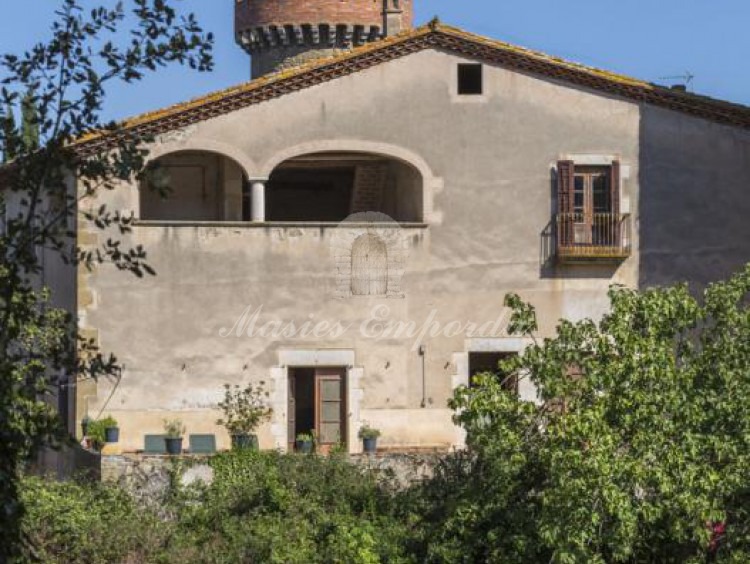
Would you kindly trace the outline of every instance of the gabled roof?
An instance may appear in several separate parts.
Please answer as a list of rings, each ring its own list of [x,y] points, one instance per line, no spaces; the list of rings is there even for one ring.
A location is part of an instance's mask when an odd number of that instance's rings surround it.
[[[473,34],[435,22],[406,33],[362,46],[336,56],[314,60],[298,67],[277,73],[160,110],[144,114],[126,121],[123,125],[127,133],[147,136],[160,134],[232,112],[242,108],[358,72],[413,53],[428,49],[438,49],[527,74],[557,80],[640,103],[646,103],[724,124],[750,129],[750,107],[671,89],[629,77],[571,62],[542,53]],[[85,154],[91,154],[107,148],[113,141],[113,134],[87,136],[78,142],[78,150]]]

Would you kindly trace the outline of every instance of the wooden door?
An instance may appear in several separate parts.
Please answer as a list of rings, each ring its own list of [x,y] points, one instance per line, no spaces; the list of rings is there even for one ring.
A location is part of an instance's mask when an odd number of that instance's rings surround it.
[[[318,368],[316,372],[315,392],[316,396],[315,409],[316,426],[320,451],[324,453],[329,451],[332,446],[339,443],[346,444],[346,412],[345,389],[345,369],[339,368]]]
[[[572,204],[574,216],[574,244],[579,245],[601,244],[601,227],[611,210],[608,170],[604,167],[581,167],[576,169],[574,180]]]

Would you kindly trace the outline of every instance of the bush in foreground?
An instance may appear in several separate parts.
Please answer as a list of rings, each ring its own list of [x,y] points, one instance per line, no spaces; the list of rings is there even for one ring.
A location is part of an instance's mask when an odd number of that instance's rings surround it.
[[[190,555],[196,561],[216,562],[353,563],[406,562],[403,550],[405,531],[398,520],[394,493],[387,482],[351,464],[342,456],[320,457],[239,451],[216,456],[210,461],[216,475],[211,486],[184,492],[177,501],[179,525],[174,544],[175,548],[189,553],[197,547],[210,546],[212,554],[194,552]]]
[[[34,477],[25,477],[21,485],[21,496],[27,510],[22,523],[22,532],[26,541],[22,562],[40,561],[47,563],[79,563],[102,564],[116,562],[153,562],[166,544],[172,530],[172,524],[158,520],[152,513],[136,506],[127,493],[118,488],[85,481],[56,482]]]
[[[116,486],[87,482],[47,482],[35,477],[23,480],[23,499],[28,509],[23,522],[23,531],[29,541],[25,559],[52,563],[171,562],[237,563],[241,562],[314,564],[318,563],[366,564],[410,562],[404,552],[406,531],[397,517],[396,497],[385,476],[380,478],[349,463],[342,456],[320,457],[239,451],[215,456],[210,462],[215,474],[213,484],[182,488],[175,483],[164,515],[172,515],[168,520],[160,519],[148,509],[136,506],[127,493]]]

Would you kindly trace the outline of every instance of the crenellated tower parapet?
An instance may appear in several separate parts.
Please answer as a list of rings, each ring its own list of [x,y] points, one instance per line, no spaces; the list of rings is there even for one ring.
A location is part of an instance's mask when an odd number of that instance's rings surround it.
[[[252,78],[301,64],[308,60],[331,55],[411,29],[413,20],[413,0],[236,0],[235,26],[236,40],[252,57]]]

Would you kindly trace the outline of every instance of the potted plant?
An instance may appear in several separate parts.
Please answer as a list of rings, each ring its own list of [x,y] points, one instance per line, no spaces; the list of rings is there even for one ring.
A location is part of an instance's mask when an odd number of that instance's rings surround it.
[[[119,440],[119,428],[118,423],[113,417],[109,416],[101,421],[104,428],[104,437],[105,443],[117,443]]]
[[[218,405],[223,413],[223,417],[217,420],[217,424],[225,427],[230,434],[233,448],[250,448],[254,450],[258,450],[258,438],[253,432],[261,423],[269,419],[273,411],[267,404],[269,394],[265,389],[265,382],[261,381],[257,386],[251,383],[243,388],[238,385],[225,384],[225,392],[224,399]]]
[[[164,420],[165,440],[166,452],[171,455],[179,455],[182,451],[182,446],[183,436],[185,432],[185,427],[179,418],[172,420]]]
[[[299,433],[296,437],[296,442],[295,444],[297,452],[308,454],[312,452],[314,442],[313,435],[308,433]]]
[[[363,448],[365,453],[372,454],[376,452],[377,448],[377,439],[381,434],[380,430],[373,428],[366,424],[359,430],[358,436],[363,440]]]
[[[119,429],[116,420],[110,416],[97,420],[89,420],[87,424],[87,432],[88,442],[91,448],[98,451],[102,449],[106,443],[110,443],[117,442],[119,438]]]

